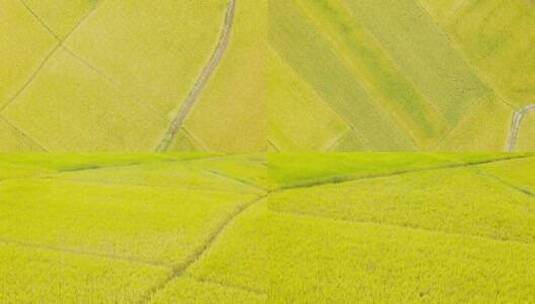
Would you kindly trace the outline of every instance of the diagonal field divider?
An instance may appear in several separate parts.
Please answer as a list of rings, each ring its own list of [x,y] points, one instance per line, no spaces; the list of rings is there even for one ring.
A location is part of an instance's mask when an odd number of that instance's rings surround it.
[[[63,38],[59,38],[57,34],[52,31],[41,18],[36,15],[23,0],[18,0],[22,3],[32,16],[34,16],[37,20],[52,36],[58,40],[56,44],[52,49],[45,57],[41,62],[37,68],[30,76],[19,90],[0,108],[0,113],[9,105],[17,99],[29,86],[37,76],[52,56],[62,47],[64,43],[84,22],[89,17],[95,12],[100,4],[106,0],[101,0],[97,2],[91,10],[87,13],[78,21],[70,32]]]
[[[216,230],[209,235],[205,243],[204,243],[190,254],[185,260],[185,261],[173,267],[173,269],[169,276],[159,284],[151,288],[139,301],[141,303],[149,303],[157,292],[164,289],[169,283],[183,275],[189,268],[192,265],[202,257],[212,246],[222,234],[229,225],[233,223],[236,218],[244,212],[267,196],[267,194],[259,197],[240,206],[230,215],[227,218]]]
[[[364,221],[348,219],[343,219],[327,216],[323,216],[304,212],[280,210],[271,210],[269,211],[275,214],[291,216],[321,220],[360,225],[373,225],[383,227],[389,227],[430,233],[434,233],[443,235],[458,236],[469,238],[491,241],[515,244],[519,244],[525,246],[535,246],[535,243],[516,240],[495,238],[471,234],[466,234],[455,232],[445,231],[414,226],[386,223],[375,221]]]
[[[510,160],[530,158],[535,157],[535,155],[528,154],[526,155],[515,155],[502,158],[469,162],[470,163],[455,163],[446,165],[436,166],[426,168],[402,170],[381,174],[375,174],[355,177],[350,175],[331,176],[321,180],[305,181],[286,186],[282,186],[272,191],[277,192],[294,189],[307,188],[329,184],[337,184],[350,182],[360,180],[396,176],[418,172],[422,172],[446,169],[469,167],[490,163],[510,161]]]
[[[140,259],[133,257],[102,253],[75,249],[71,248],[66,248],[54,246],[47,245],[37,244],[30,242],[0,238],[0,244],[4,244],[15,245],[15,246],[50,251],[65,253],[81,256],[86,256],[126,262],[151,266],[170,268],[170,265],[154,261]]]

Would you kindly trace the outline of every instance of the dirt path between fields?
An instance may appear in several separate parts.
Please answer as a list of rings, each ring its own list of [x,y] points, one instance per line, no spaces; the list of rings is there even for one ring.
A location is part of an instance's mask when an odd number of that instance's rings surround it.
[[[224,22],[218,43],[210,59],[201,72],[196,82],[186,98],[161,141],[156,149],[158,152],[167,150],[179,130],[182,126],[185,119],[195,104],[206,85],[220,63],[230,42],[230,36],[234,22],[234,18],[237,0],[229,0],[229,2]]]
[[[170,284],[174,280],[185,275],[190,267],[204,256],[208,250],[212,247],[229,226],[241,215],[249,209],[266,198],[268,194],[265,194],[241,205],[231,214],[210,234],[205,242],[197,248],[179,264],[174,266],[170,274],[162,281],[157,285],[153,286],[147,293],[140,298],[139,303],[150,303],[158,292],[162,290]],[[249,291],[253,291],[249,289]]]
[[[508,152],[512,152],[515,148],[518,137],[519,131],[521,124],[522,121],[526,114],[530,112],[535,112],[535,104],[531,104],[526,106],[520,110],[514,113],[511,126],[507,142],[507,150]]]

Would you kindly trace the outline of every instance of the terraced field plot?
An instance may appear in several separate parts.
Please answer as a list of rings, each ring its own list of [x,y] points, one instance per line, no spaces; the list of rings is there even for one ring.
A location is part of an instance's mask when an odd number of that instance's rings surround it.
[[[265,144],[265,117],[263,109],[261,69],[256,68],[261,64],[264,27],[251,27],[264,18],[266,9],[260,9],[261,2],[226,0],[180,1],[161,1],[156,5],[149,1],[136,1],[122,2],[102,0],[80,0],[76,1],[54,0],[41,1],[29,0],[1,0],[0,8],[0,151],[148,151],[161,150],[262,151]],[[241,80],[244,74],[250,75],[246,84]],[[249,64],[240,64],[242,59]]]
[[[231,155],[189,153],[185,154],[83,155],[2,155],[0,159],[0,302],[197,303],[400,303],[529,303],[534,301],[535,207],[535,154],[441,153],[370,153]]]
[[[531,50],[535,41],[535,8],[533,1],[421,0],[363,0],[321,0],[317,1],[295,0],[269,0],[269,42],[270,49],[269,90],[270,127],[269,140],[272,150],[289,151],[351,151],[360,150],[383,151],[401,150],[438,151],[499,151],[521,149],[526,151],[525,144],[511,145],[515,138],[508,137],[514,112],[535,102],[535,55]],[[532,143],[535,138],[524,134]]]

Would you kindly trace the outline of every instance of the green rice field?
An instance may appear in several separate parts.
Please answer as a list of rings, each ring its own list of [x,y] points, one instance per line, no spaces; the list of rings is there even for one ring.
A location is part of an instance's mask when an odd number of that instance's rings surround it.
[[[150,1],[71,0],[2,0],[0,6],[0,152],[120,152],[183,151],[248,153],[274,151],[287,152],[327,151],[495,151],[532,151],[534,143],[532,110],[535,106],[535,8],[532,0],[221,0]]]
[[[263,1],[208,0],[196,1],[159,1],[157,5],[150,1],[64,0],[1,0],[0,6],[0,152],[30,151],[123,152],[151,152],[163,147],[168,151],[185,151],[256,152],[265,150],[265,129],[262,93],[262,56],[265,27],[255,25],[266,17]],[[252,74],[246,83],[241,80],[242,74]]]
[[[517,139],[507,135],[518,131],[510,126],[514,112],[535,103],[535,54],[532,50],[535,40],[535,10],[533,0],[504,1],[498,0],[317,0],[270,0],[268,38],[273,67],[268,72],[272,92],[269,140],[272,150],[285,151],[412,151],[504,151],[509,143]],[[527,150],[522,142],[509,150]],[[533,123],[524,120],[521,128],[529,129]],[[532,142],[532,135],[524,135]]]
[[[0,0],[0,303],[269,304],[430,303],[535,304],[535,6],[535,0],[38,0]]]
[[[284,153],[232,155],[197,153],[160,154],[2,154],[0,160],[0,302],[7,303],[457,303],[529,303],[535,301],[534,263],[535,219],[535,154],[447,153]]]

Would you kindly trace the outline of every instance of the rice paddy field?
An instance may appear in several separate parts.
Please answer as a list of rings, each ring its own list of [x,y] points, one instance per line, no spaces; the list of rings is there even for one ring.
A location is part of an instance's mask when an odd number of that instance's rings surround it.
[[[535,153],[327,153],[280,153],[235,155],[196,153],[130,154],[0,154],[0,302],[5,303],[457,303],[530,303],[535,301],[535,266],[533,262],[535,234]]]
[[[510,142],[516,140],[517,129],[511,127],[513,113],[535,103],[535,55],[532,50],[535,40],[535,8],[532,0],[503,1],[499,0],[480,1],[476,0],[351,0],[269,0],[269,44],[270,132],[268,137],[273,151],[351,151],[360,150],[383,151],[504,151]],[[525,150],[525,144],[519,143],[508,150]],[[535,141],[526,129],[523,141]],[[523,120],[521,128],[530,129],[533,123]]]
[[[0,151],[103,152],[198,151],[211,152],[406,151],[533,151],[533,119],[529,117],[516,121],[518,114],[535,106],[535,8],[532,0],[316,0],[241,0],[159,1],[157,5],[150,1],[70,0],[0,0]]]
[[[0,0],[0,303],[82,303],[279,304],[414,303],[535,303],[535,94],[535,2],[531,0],[135,0]]]
[[[238,275],[226,270],[217,278],[209,278],[205,273],[207,266],[201,261],[235,217],[245,209],[265,196],[265,159],[254,155],[242,156],[226,156],[201,154],[123,155],[59,155],[49,156],[42,154],[24,155],[1,155],[0,164],[0,303],[237,303],[261,303],[266,296],[260,291],[235,286],[222,275]]]
[[[265,128],[263,109],[261,69],[265,27],[250,25],[264,22],[267,11],[261,1],[208,0],[198,1],[159,1],[157,5],[150,1],[62,0],[1,0],[0,6],[0,151],[118,151],[151,152],[163,146],[165,150],[254,152],[263,150],[265,143]],[[244,82],[243,74],[251,74]]]

